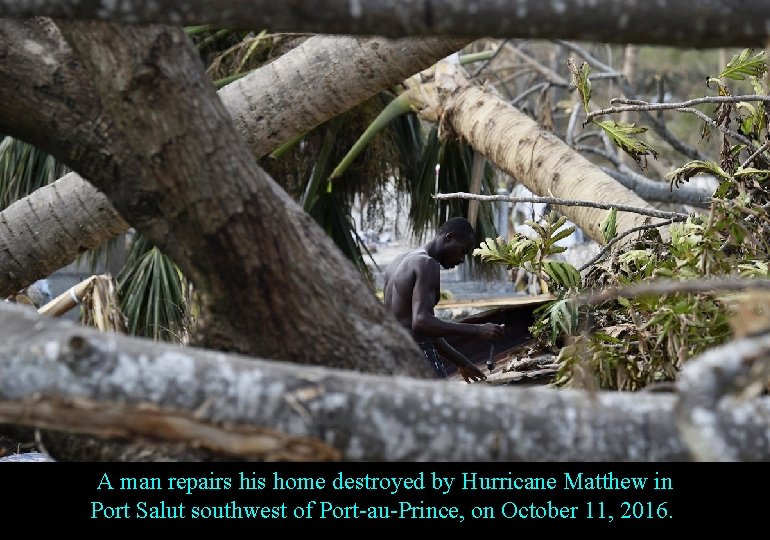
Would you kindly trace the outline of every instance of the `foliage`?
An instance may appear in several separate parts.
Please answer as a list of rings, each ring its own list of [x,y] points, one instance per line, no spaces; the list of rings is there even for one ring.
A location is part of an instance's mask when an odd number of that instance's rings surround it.
[[[529,220],[525,221],[537,234],[532,238],[516,232],[508,242],[498,236],[496,239],[488,238],[473,251],[473,255],[487,261],[505,265],[510,268],[522,268],[539,276],[555,291],[566,291],[578,287],[581,281],[579,272],[569,263],[552,259],[554,255],[564,252],[567,248],[557,245],[558,241],[568,237],[576,230],[574,226],[564,226],[567,218],[552,211],[539,223]]]
[[[117,277],[120,306],[128,321],[127,328],[129,334],[167,341],[186,342],[194,329],[197,310],[197,304],[192,287],[173,262],[143,237],[137,237],[131,244],[127,258],[127,263]]]
[[[68,168],[60,163],[51,156],[30,145],[11,137],[4,137],[0,142],[0,210],[4,209],[14,202],[26,196],[39,188],[52,182],[69,172]]]
[[[743,322],[735,318],[741,303],[738,296],[720,292],[684,293],[673,288],[666,294],[614,298],[592,307],[582,301],[586,293],[607,288],[621,288],[662,278],[673,280],[724,278],[766,278],[769,274],[770,245],[768,240],[770,230],[768,180],[770,176],[766,155],[759,150],[767,123],[763,108],[741,104],[728,104],[713,111],[722,123],[733,121],[752,128],[741,130],[756,146],[734,145],[720,156],[720,162],[694,160],[671,172],[672,183],[679,184],[698,174],[711,174],[720,180],[708,212],[690,215],[686,221],[672,225],[665,240],[656,229],[649,229],[614,247],[614,252],[607,261],[588,270],[577,287],[548,274],[538,251],[544,239],[540,230],[538,239],[515,238],[511,243],[488,240],[474,254],[511,266],[525,265],[563,287],[555,289],[557,299],[537,309],[535,322],[530,329],[540,348],[558,353],[559,369],[553,384],[557,386],[577,386],[634,391],[655,383],[675,380],[684,363],[695,355],[733,338]],[[758,93],[768,94],[763,82],[758,79],[766,70],[762,55],[745,51],[734,58],[719,76],[738,80],[749,77]],[[573,66],[573,79],[587,108],[590,86],[587,82],[587,68],[578,69]],[[616,236],[615,216],[611,211],[600,226],[606,241]],[[734,165],[741,153],[745,156],[752,155],[762,166]],[[721,80],[717,95],[729,95],[729,90]],[[616,137],[614,142],[623,149],[624,144]]]
[[[616,221],[617,219],[617,210],[614,206],[608,213],[605,219],[601,222],[600,226],[600,230],[602,234],[605,244],[608,243],[616,237],[617,233]]]
[[[658,155],[657,151],[646,143],[633,136],[647,132],[647,128],[633,124],[611,121],[599,121],[591,119],[592,122],[606,133],[610,140],[640,164],[649,155],[656,159]],[[589,65],[584,61],[578,69],[574,61],[570,58],[568,64],[571,74],[573,83],[578,91],[586,112],[590,112],[591,88],[589,77],[591,70]]]
[[[734,56],[721,72],[718,78],[729,78],[735,80],[743,80],[747,77],[759,78],[763,76],[767,69],[763,51],[753,54],[752,49],[746,49]]]

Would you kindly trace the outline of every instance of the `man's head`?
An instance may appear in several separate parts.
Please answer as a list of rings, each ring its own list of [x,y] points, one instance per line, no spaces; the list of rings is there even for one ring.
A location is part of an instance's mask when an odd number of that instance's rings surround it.
[[[439,228],[434,240],[438,249],[438,258],[439,262],[445,269],[449,269],[453,268],[464,261],[465,256],[470,254],[475,246],[475,233],[473,228],[467,219],[460,217],[456,217],[448,220]]]

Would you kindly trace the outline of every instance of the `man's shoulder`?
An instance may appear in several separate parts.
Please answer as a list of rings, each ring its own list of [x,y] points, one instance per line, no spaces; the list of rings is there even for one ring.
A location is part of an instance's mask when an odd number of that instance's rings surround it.
[[[396,257],[388,266],[385,273],[392,274],[400,271],[409,270],[417,268],[430,267],[434,265],[438,266],[438,264],[423,248],[419,248],[404,253]]]

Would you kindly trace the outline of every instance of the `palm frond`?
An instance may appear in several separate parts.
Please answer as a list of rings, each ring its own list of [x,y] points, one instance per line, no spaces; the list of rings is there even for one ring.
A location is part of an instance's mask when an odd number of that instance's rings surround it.
[[[14,202],[32,193],[38,189],[56,180],[68,172],[68,168],[46,153],[29,144],[11,137],[4,137],[0,143],[0,211]]]
[[[183,336],[188,330],[184,325],[190,321],[189,312],[192,307],[188,304],[190,297],[188,289],[189,284],[174,263],[156,247],[143,237],[135,235],[129,248],[125,265],[118,277],[118,285],[121,308],[127,319],[127,332],[131,335],[141,336],[159,340],[181,342]]]

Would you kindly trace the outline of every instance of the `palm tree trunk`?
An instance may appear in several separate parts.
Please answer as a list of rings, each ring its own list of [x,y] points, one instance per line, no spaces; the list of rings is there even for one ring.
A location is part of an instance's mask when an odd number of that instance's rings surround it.
[[[70,173],[11,205],[0,213],[0,243],[4,256],[0,258],[0,299],[29,285],[31,276],[44,277],[73,261],[77,254],[101,245],[104,241],[127,231],[128,225],[113,207],[107,197],[75,173]]]
[[[645,200],[623,186],[579,154],[552,133],[544,130],[534,121],[491,91],[469,83],[461,68],[442,62],[435,71],[435,92],[414,92],[429,99],[416,107],[428,120],[440,122],[441,126],[464,138],[478,151],[535,194],[566,199],[610,202],[647,209],[653,209]],[[582,207],[558,207],[559,212],[566,216],[598,243],[604,243],[599,225],[607,214],[606,210]],[[645,223],[646,217],[634,213],[618,212],[617,221],[618,234]]]
[[[288,140],[348,110],[385,89],[394,86],[468,44],[468,39],[437,38],[409,39],[394,41],[381,38],[358,38],[342,36],[314,36],[269,64],[220,89],[218,94],[257,158],[264,156]]]

